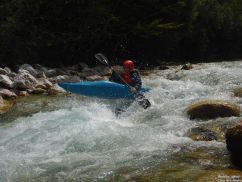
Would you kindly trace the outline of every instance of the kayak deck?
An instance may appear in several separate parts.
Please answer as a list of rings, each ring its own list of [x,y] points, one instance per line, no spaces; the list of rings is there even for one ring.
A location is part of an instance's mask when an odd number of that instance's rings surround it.
[[[77,94],[88,96],[95,97],[110,99],[131,99],[133,98],[133,94],[130,91],[128,87],[128,86],[120,84],[114,82],[106,81],[84,81],[80,82],[70,83],[61,82],[63,83],[58,83],[59,86],[63,88],[67,91],[72,93]],[[150,90],[149,88],[143,88],[142,87],[141,92],[146,92]]]

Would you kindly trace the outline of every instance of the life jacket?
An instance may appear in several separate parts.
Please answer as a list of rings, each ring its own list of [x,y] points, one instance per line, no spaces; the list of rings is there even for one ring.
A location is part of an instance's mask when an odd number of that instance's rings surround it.
[[[130,85],[131,83],[132,85],[132,82],[130,73],[124,73],[123,76],[122,76],[125,82]]]

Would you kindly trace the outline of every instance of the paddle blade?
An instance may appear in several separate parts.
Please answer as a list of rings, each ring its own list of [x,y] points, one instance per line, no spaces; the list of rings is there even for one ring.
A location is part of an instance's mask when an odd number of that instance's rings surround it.
[[[107,58],[103,55],[104,54],[98,53],[94,55],[97,60],[103,64],[104,64],[108,66],[109,66],[109,64]]]

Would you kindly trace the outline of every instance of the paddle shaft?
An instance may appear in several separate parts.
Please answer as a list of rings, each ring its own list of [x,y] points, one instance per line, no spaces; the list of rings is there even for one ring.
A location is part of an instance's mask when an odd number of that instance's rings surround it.
[[[117,73],[112,67],[111,65],[110,67],[108,60],[103,54],[99,53],[94,56],[102,63],[109,67],[119,78],[130,90],[132,87]]]

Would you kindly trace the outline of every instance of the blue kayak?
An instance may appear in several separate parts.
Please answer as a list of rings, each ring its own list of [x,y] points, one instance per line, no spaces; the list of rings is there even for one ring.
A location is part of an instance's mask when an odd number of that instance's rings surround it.
[[[82,82],[69,83],[61,82],[63,83],[58,83],[58,85],[67,91],[72,93],[77,94],[88,96],[103,98],[110,99],[131,99],[133,98],[133,94],[131,93],[129,89],[126,85],[120,84],[114,82],[106,81],[84,81]],[[143,88],[142,87],[141,92],[146,92],[150,90],[149,88]]]

